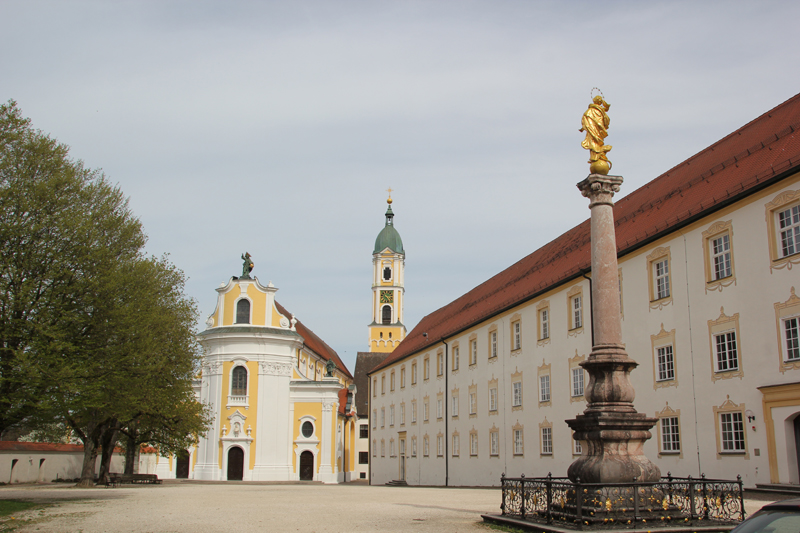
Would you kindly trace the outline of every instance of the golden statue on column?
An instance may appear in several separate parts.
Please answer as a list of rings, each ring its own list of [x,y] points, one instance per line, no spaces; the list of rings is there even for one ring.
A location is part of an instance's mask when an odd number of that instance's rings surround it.
[[[604,139],[607,137],[610,124],[610,119],[607,113],[611,107],[604,99],[602,93],[595,96],[582,117],[580,133],[586,131],[586,136],[580,146],[590,151],[590,174],[607,175],[612,166],[606,155],[613,147],[604,143]]]

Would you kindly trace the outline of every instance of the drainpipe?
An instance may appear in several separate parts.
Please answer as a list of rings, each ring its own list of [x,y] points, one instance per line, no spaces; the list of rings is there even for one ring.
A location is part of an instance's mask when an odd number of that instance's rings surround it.
[[[591,269],[587,269],[580,272],[582,276],[589,281],[589,288],[590,286],[589,295],[589,313],[590,317],[591,337],[591,344],[593,348],[595,344],[594,327],[594,322],[592,302],[592,278],[586,275]]]
[[[441,342],[445,345],[444,358],[445,387],[444,404],[445,434],[444,439],[445,465],[445,487],[449,486],[449,435],[448,431],[449,413],[447,400],[449,396],[449,390],[448,355],[449,347],[442,336]]]

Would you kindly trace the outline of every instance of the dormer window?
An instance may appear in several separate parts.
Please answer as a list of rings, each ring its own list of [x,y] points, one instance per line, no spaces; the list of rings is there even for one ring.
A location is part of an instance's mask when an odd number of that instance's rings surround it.
[[[236,324],[250,324],[250,301],[246,299],[242,299],[237,302]]]
[[[387,266],[387,267],[384,268],[383,273],[383,279],[386,281],[390,281],[392,277],[392,275],[391,268]]]

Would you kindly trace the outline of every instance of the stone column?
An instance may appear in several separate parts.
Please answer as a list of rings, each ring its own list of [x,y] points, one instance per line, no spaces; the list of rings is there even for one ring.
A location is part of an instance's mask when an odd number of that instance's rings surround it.
[[[658,481],[661,471],[643,453],[643,443],[651,437],[650,430],[657,420],[636,412],[633,403],[635,395],[629,374],[638,364],[628,355],[622,342],[619,294],[617,253],[612,198],[623,181],[622,177],[591,174],[577,185],[584,196],[589,198],[591,214],[592,300],[592,317],[595,344],[589,357],[581,365],[589,375],[585,391],[587,406],[584,413],[566,422],[575,432],[574,438],[582,442],[582,454],[568,469],[569,479],[589,483],[607,483],[639,481]]]

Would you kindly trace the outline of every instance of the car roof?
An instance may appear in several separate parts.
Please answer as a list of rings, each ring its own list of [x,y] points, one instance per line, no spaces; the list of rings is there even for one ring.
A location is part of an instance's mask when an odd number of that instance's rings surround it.
[[[794,498],[790,499],[778,501],[765,505],[761,510],[800,510],[800,498]]]

